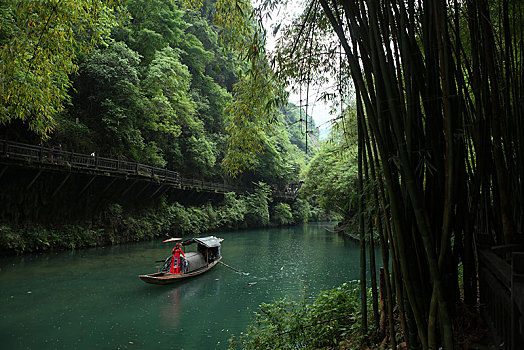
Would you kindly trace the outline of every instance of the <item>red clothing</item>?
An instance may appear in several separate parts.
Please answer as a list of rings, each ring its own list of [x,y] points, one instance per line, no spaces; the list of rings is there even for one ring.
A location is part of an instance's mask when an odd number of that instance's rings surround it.
[[[179,274],[181,273],[181,268],[182,262],[180,256],[181,254],[185,259],[185,255],[181,248],[177,246],[173,250],[173,257],[170,269],[170,273]]]

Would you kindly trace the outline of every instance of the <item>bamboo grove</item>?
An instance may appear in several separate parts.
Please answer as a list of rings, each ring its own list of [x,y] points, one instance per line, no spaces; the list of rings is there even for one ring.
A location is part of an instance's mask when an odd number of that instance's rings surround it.
[[[363,334],[368,334],[366,299],[366,245],[373,247],[373,231],[379,239],[385,272],[386,308],[388,328],[384,327],[382,336],[394,334],[398,320],[409,348],[452,349],[457,340],[454,331],[457,303],[473,305],[477,302],[476,248],[480,244],[509,244],[522,240],[524,197],[522,182],[524,172],[523,143],[523,48],[522,1],[461,0],[347,1],[312,0],[288,32],[291,41],[281,43],[275,61],[281,76],[301,84],[309,84],[329,72],[336,77],[341,103],[350,100],[356,111],[358,126],[359,197],[361,241]],[[374,329],[380,329],[376,276],[372,273],[371,280]],[[369,269],[375,271],[373,249],[369,249],[371,265]],[[389,336],[390,345],[396,349],[396,336]],[[459,292],[459,282],[464,284],[463,297]]]

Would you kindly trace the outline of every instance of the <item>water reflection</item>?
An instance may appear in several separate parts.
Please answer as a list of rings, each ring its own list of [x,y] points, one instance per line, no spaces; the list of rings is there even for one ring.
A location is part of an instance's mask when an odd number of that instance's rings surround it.
[[[184,305],[181,305],[181,287],[176,288],[168,294],[169,302],[164,308],[162,314],[163,323],[167,328],[176,329],[179,327],[181,321],[180,316],[181,309]]]

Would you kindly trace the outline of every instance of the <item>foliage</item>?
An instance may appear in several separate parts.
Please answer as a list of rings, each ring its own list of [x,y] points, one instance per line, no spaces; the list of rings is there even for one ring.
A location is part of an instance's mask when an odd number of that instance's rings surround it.
[[[317,205],[328,212],[332,211],[343,216],[349,216],[352,211],[356,208],[356,199],[357,195],[356,186],[357,176],[356,139],[350,125],[346,125],[343,129],[339,122],[340,127],[340,131],[336,128],[333,129],[329,140],[323,144],[318,152],[309,163],[304,173],[304,183],[300,191],[300,196],[304,198],[314,198]]]
[[[309,115],[307,119],[307,129],[305,120],[307,112],[292,103],[288,103],[288,105],[282,108],[283,119],[282,123],[285,125],[289,135],[289,141],[296,146],[302,151],[306,153],[306,156],[315,154],[316,150],[318,149],[319,137],[319,131],[316,127],[314,119]],[[306,129],[308,137],[306,139]]]
[[[255,188],[254,193],[249,194],[245,197],[246,205],[245,222],[247,227],[263,227],[268,225],[270,221],[269,211],[269,207],[268,203],[272,200],[270,196],[271,192],[270,186],[264,183],[261,182],[254,184]]]
[[[257,155],[261,154],[267,140],[264,128],[269,128],[270,124],[276,121],[278,114],[278,107],[282,106],[287,98],[284,85],[275,76],[266,56],[265,47],[265,34],[260,24],[255,24],[251,16],[252,10],[250,2],[244,0],[232,2],[219,0],[217,4],[217,13],[214,20],[222,29],[222,37],[228,48],[240,54],[247,64],[247,70],[233,87],[233,98],[230,104],[226,107],[228,139],[228,151],[223,161],[224,166],[231,176],[235,177],[245,170],[255,168]]]
[[[225,229],[236,229],[241,227],[244,223],[244,218],[246,211],[246,205],[245,201],[233,192],[229,192],[224,195],[224,199],[220,206],[217,208],[216,223],[218,227]]]
[[[342,345],[347,345],[350,338],[356,344],[360,338],[359,327],[360,311],[358,281],[353,281],[344,284],[332,290],[323,292],[311,303],[307,303],[306,299],[295,301],[283,299],[270,304],[261,304],[247,332],[238,337],[233,337],[230,341],[229,349],[294,349],[298,348],[315,349],[333,348]]]
[[[140,61],[138,54],[130,49],[122,42],[112,42],[107,47],[95,49],[80,65],[79,74],[75,80],[75,88],[78,92],[73,97],[73,105],[68,112],[73,117],[78,118],[78,123],[84,127],[85,132],[84,136],[97,146],[96,151],[113,156],[122,155],[129,157],[138,158],[145,146],[145,141],[141,131],[143,121],[141,117],[145,110],[141,99],[140,84],[138,68]],[[71,139],[69,135],[59,135],[62,139],[74,148],[78,149],[77,141],[86,142]],[[94,150],[84,150],[90,153]]]
[[[34,131],[18,130],[22,138],[34,140],[35,135],[49,136],[48,145],[61,144],[64,151],[90,153],[174,169],[184,177],[196,177],[229,182],[224,166],[235,157],[243,159],[251,168],[234,181],[247,186],[256,183],[254,193],[226,194],[223,203],[188,208],[178,203],[162,203],[156,208],[132,210],[121,203],[107,204],[85,222],[53,228],[35,223],[35,232],[25,226],[9,226],[9,235],[2,245],[18,251],[30,251],[50,248],[81,247],[84,234],[94,238],[86,245],[101,245],[146,239],[170,230],[191,234],[214,229],[231,229],[270,225],[275,219],[270,216],[271,189],[282,190],[290,183],[297,183],[306,162],[304,155],[304,135],[300,127],[299,114],[295,107],[277,108],[285,95],[281,83],[274,79],[263,51],[246,54],[237,50],[253,41],[264,43],[263,29],[248,17],[234,17],[248,15],[249,2],[200,1],[143,0],[113,1],[91,0],[80,3],[74,0],[32,2],[24,1],[0,0],[0,13],[5,20],[0,25],[2,98],[1,113],[2,132],[29,127]],[[307,220],[309,216],[308,204],[304,202],[296,208],[278,204],[278,224]],[[231,8],[231,17],[220,17],[220,8]],[[55,229],[65,237],[63,243],[51,231]],[[39,235],[43,236],[35,243],[30,239]],[[216,22],[226,27],[217,28]]]
[[[52,0],[35,3],[4,0],[0,7],[3,17],[11,19],[0,26],[0,41],[2,45],[2,81],[10,82],[1,86],[10,90],[3,93],[2,123],[7,128],[21,129],[28,124],[35,133],[51,137],[49,144],[62,144],[64,149],[97,154],[174,169],[188,177],[203,177],[221,181],[226,177],[225,170],[238,175],[247,168],[251,171],[237,180],[247,185],[260,181],[274,184],[280,189],[297,179],[305,164],[302,148],[304,138],[296,121],[297,114],[286,108],[282,117],[275,100],[284,96],[281,84],[274,80],[263,50],[246,54],[240,51],[254,41],[264,43],[264,34],[248,15],[250,7],[248,0],[234,3],[213,0],[176,2],[171,0],[127,0],[117,7],[118,1],[89,0],[78,7],[78,1],[62,0],[57,7]],[[17,107],[24,122],[14,123]],[[24,138],[35,140],[25,130],[17,130]],[[232,12],[224,18],[220,9],[228,9]],[[31,103],[21,102],[16,99],[30,99]],[[288,129],[286,123],[296,123]]]
[[[113,0],[91,0],[87,1],[71,0],[20,1],[2,0],[0,4],[0,14],[2,21],[0,28],[0,80],[2,81],[0,93],[0,124],[7,124],[17,119],[24,121],[33,132],[44,138],[50,135],[56,124],[56,117],[69,97],[68,90],[71,84],[68,76],[77,70],[76,55],[87,52],[107,35],[108,31],[114,24],[111,8],[115,7],[119,1]]]
[[[273,208],[271,215],[271,219],[272,223],[278,226],[282,226],[287,225],[293,223],[293,217],[290,205],[286,203],[277,203]]]
[[[0,228],[0,247],[5,250],[14,251],[18,253],[26,253],[51,249],[73,249],[83,247],[97,246],[104,231],[97,229],[85,229],[78,226],[70,225],[65,225],[59,229],[35,225],[19,227],[12,227],[5,225]]]
[[[221,203],[213,204],[209,202],[199,206],[187,206],[177,202],[169,203],[162,201],[156,206],[147,206],[140,209],[115,203],[108,204],[97,213],[91,220],[78,224],[31,225],[29,224],[0,226],[0,250],[13,251],[17,253],[23,253],[47,250],[75,249],[87,247],[100,246],[147,240],[174,232],[180,235],[196,235],[210,231],[244,229],[273,225],[286,225],[292,222],[291,209],[289,205],[284,203],[278,203],[274,206],[278,208],[270,223],[269,206],[271,200],[269,186],[263,183],[257,183],[254,192],[241,195],[232,192],[226,193]]]
[[[310,205],[308,201],[301,198],[296,198],[291,207],[292,211],[292,215],[294,224],[301,224],[307,222],[308,222],[312,215]]]

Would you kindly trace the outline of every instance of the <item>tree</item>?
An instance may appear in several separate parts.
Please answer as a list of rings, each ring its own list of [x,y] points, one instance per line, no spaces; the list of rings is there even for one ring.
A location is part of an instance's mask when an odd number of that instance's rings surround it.
[[[300,191],[300,195],[305,198],[315,198],[316,203],[322,208],[329,212],[333,211],[348,218],[353,214],[356,207],[356,203],[357,193],[356,189],[357,175],[357,164],[355,159],[356,145],[348,149],[343,140],[339,140],[324,144],[308,165],[304,173],[304,177],[305,181]]]
[[[247,227],[262,227],[267,226],[270,222],[269,208],[269,204],[272,200],[271,195],[270,197],[271,191],[270,186],[264,183],[260,182],[255,184],[255,188],[254,192],[248,195],[245,199],[246,207],[245,220]]]
[[[167,162],[174,163],[178,157],[176,152],[172,147],[177,137],[183,134],[202,133],[202,125],[195,113],[195,104],[190,95],[190,82],[191,76],[187,67],[181,63],[179,55],[169,46],[155,53],[154,58],[148,68],[142,83],[142,89],[148,101],[147,108],[150,120],[148,124],[147,138],[163,149]]]
[[[3,20],[0,29],[0,79],[2,83],[0,87],[0,123],[4,125],[16,120],[20,120],[27,124],[31,131],[44,138],[50,135],[56,124],[55,118],[63,109],[63,105],[69,99],[68,90],[71,84],[68,76],[77,70],[76,57],[78,53],[87,52],[107,35],[109,29],[113,24],[113,17],[111,9],[118,5],[118,0],[92,0],[88,1],[68,0],[22,1],[1,0],[0,5],[0,14]]]
[[[286,203],[277,203],[273,208],[271,218],[272,223],[276,225],[281,226],[289,225],[294,222],[293,221],[293,217],[290,205]]]
[[[97,145],[97,151],[112,155],[124,155],[133,159],[140,160],[145,143],[142,131],[145,120],[144,100],[141,93],[138,69],[140,62],[138,54],[130,49],[123,42],[112,42],[105,48],[95,49],[80,65],[79,74],[75,80],[75,90],[77,91],[73,97],[73,105],[69,112],[72,119],[78,118],[79,122],[87,128],[93,141]],[[76,140],[68,140],[68,144],[74,147]]]
[[[307,200],[305,200],[301,198],[296,198],[292,205],[292,215],[294,222],[294,224],[301,224],[307,222],[312,215],[311,210],[311,208]]]

